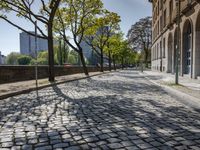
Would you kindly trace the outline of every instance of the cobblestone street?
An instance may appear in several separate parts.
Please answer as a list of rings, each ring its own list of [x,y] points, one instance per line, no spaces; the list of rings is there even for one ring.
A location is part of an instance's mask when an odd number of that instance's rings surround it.
[[[199,111],[188,107],[171,97],[164,91],[150,82],[135,71],[126,70],[97,76],[91,78],[67,83],[43,89],[39,91],[39,99],[36,98],[36,92],[33,92],[6,99],[0,101],[0,150],[11,149],[15,150],[19,149],[30,150],[28,149],[44,150],[55,149],[59,150],[63,149],[67,150],[92,149],[98,150],[99,149],[128,149],[132,150],[143,149],[150,149],[148,150],[158,149],[163,150],[178,149],[182,150],[187,149],[192,149],[196,150],[200,149],[200,118]]]

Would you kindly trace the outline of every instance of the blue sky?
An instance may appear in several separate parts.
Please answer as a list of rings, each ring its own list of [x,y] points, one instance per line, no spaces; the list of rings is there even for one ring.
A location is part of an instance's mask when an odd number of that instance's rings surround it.
[[[125,35],[127,32],[130,28],[132,24],[133,24],[141,18],[143,17],[150,16],[151,14],[151,4],[147,1],[149,0],[103,0],[105,7],[106,8],[111,11],[113,11],[119,14],[121,17],[122,22],[121,23],[121,28]],[[0,50],[4,56],[5,55],[6,55],[13,51],[18,52],[19,52],[19,34],[21,31],[13,27],[2,20],[0,20]],[[34,28],[28,24],[28,23],[21,20],[20,20],[22,24],[26,26],[29,30],[34,30]],[[16,17],[13,17],[14,20],[18,21]]]

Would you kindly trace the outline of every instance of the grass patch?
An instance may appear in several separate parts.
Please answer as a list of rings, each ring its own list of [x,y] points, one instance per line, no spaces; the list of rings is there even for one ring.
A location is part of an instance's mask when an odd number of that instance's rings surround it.
[[[188,88],[181,84],[177,84],[170,82],[166,83],[168,82],[164,82],[163,84],[170,87],[174,88],[178,88],[181,89],[179,88],[184,89],[188,89]]]
[[[47,80],[43,81],[39,81],[39,83],[40,85],[47,84],[50,82]]]
[[[166,85],[173,87],[186,87],[180,84],[170,83],[166,83]]]
[[[192,90],[190,89],[189,88],[185,86],[180,84],[170,83],[166,83],[167,86],[180,90],[185,92],[186,90],[187,92],[190,91]]]

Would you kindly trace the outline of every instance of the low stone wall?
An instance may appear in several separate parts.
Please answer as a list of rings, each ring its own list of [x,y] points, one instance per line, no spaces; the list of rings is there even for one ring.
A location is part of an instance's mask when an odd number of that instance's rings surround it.
[[[35,79],[35,66],[0,66],[0,84],[7,83],[15,82],[20,81],[30,80]],[[59,76],[68,75],[79,73],[83,73],[83,71],[82,67],[76,66],[70,66],[64,67],[66,66],[55,66],[55,76]],[[48,76],[48,66],[38,66],[38,78],[40,79],[49,77]],[[91,72],[98,72],[99,70],[99,68],[95,67],[88,67],[88,71]],[[103,70],[108,70],[109,68],[107,67]]]

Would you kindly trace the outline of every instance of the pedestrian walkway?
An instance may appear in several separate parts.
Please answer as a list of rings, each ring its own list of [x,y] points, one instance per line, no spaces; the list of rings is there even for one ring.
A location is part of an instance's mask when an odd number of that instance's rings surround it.
[[[0,101],[0,150],[18,149],[23,150],[27,149],[44,150],[49,150],[53,149],[62,150],[91,150],[95,149],[106,150],[111,149],[136,150],[140,149],[144,150],[169,150],[200,149],[200,119],[199,112],[181,103],[169,95],[163,90],[145,78],[136,71],[126,70],[123,71],[104,74],[81,80],[55,85],[39,90],[39,97],[36,96],[36,92],[32,92],[4,99]]]
[[[26,81],[23,81],[11,83],[4,84],[0,84],[0,99],[5,98],[16,95],[24,93],[29,92],[36,89],[36,80],[30,80]],[[79,79],[88,78],[86,77],[89,77],[82,73],[77,74],[63,76],[60,76],[55,78],[55,82],[52,84],[64,83],[62,82],[67,82]],[[50,86],[52,83],[49,82],[47,78],[43,79],[39,79],[38,81],[38,85],[39,89]],[[92,72],[91,71],[90,76],[99,75],[103,73],[98,72]],[[105,73],[109,72],[107,71],[103,72]]]
[[[175,76],[174,74],[158,72],[154,71],[144,71],[145,74],[149,76],[147,77],[159,84],[162,84],[167,85],[171,87],[181,91],[187,94],[195,97],[200,99],[200,80],[194,79],[188,78],[190,77],[185,77],[179,76],[179,86],[176,86],[175,83]]]

